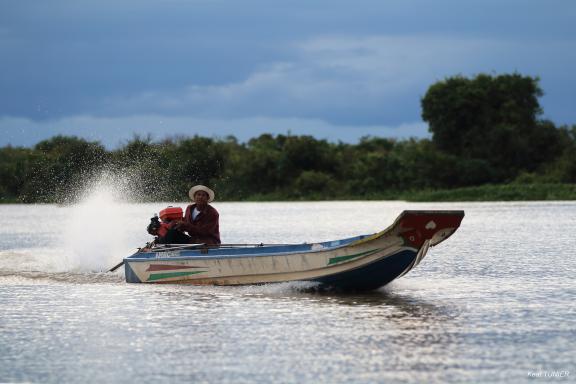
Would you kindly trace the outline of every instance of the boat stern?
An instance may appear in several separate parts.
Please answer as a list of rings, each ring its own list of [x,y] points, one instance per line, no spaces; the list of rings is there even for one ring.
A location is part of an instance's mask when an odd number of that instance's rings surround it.
[[[141,279],[138,276],[134,271],[130,264],[130,263],[127,259],[124,264],[125,270],[125,278],[127,283],[142,283]]]

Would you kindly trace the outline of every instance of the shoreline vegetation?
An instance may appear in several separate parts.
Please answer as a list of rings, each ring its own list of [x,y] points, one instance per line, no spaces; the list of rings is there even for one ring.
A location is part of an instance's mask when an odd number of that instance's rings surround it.
[[[418,202],[503,202],[526,201],[576,201],[576,184],[511,184],[495,185],[487,185],[450,189],[389,192],[380,194],[373,194],[362,196],[334,196],[328,199],[320,195],[303,196],[296,198],[273,193],[269,194],[262,194],[250,196],[242,200],[226,199],[218,199],[218,202],[276,202],[323,201],[395,201]],[[1,197],[0,204],[26,204],[17,198],[7,198]],[[160,202],[156,200],[135,199],[131,202]],[[56,201],[52,203],[60,203]]]
[[[422,118],[428,123],[432,138],[401,140],[377,137],[364,137],[357,144],[335,143],[305,135],[300,136],[263,134],[244,143],[231,136],[225,138],[189,137],[166,138],[160,141],[137,136],[117,149],[108,150],[98,142],[67,136],[56,136],[38,143],[32,148],[7,146],[0,148],[0,203],[50,203],[67,204],[81,201],[87,190],[106,185],[118,190],[124,202],[187,201],[187,192],[193,184],[206,184],[217,191],[219,201],[319,201],[342,200],[398,200],[423,202],[576,200],[576,125],[557,127],[553,122],[541,119],[542,111],[537,98],[543,95],[538,79],[515,74],[494,76],[481,74],[473,78],[451,77],[432,85],[422,99]]]
[[[360,196],[349,195],[337,196],[327,199],[319,195],[311,195],[299,198],[293,198],[277,194],[270,194],[254,195],[242,201],[250,202],[264,202],[285,201],[289,202],[300,201],[396,201],[419,202],[495,202],[518,201],[576,201],[576,184],[559,184],[555,183],[539,184],[522,184],[514,183],[498,185],[492,184],[478,186],[450,189],[430,190],[417,190],[390,192]],[[234,200],[219,200],[225,202],[237,202]]]

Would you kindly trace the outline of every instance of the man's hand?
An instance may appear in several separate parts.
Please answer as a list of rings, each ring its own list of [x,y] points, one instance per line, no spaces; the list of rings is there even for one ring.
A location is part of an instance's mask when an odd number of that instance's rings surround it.
[[[185,230],[185,225],[184,221],[180,220],[181,221],[178,221],[173,224],[173,228],[178,229],[176,230],[181,230],[181,231]]]

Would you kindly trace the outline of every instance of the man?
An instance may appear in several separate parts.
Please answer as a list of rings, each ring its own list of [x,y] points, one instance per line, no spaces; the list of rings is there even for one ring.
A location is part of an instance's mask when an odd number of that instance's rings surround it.
[[[176,227],[180,230],[187,232],[191,239],[191,243],[202,243],[210,245],[217,245],[221,243],[219,229],[219,214],[215,208],[208,204],[214,200],[215,194],[213,190],[203,185],[196,185],[190,189],[189,196],[194,203],[188,206],[185,212],[184,220],[178,223]]]

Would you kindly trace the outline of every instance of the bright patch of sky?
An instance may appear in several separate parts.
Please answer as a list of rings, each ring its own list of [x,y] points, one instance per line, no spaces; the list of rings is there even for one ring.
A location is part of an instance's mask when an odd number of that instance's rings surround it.
[[[114,147],[139,134],[161,139],[170,135],[235,136],[243,141],[263,133],[309,134],[334,141],[354,142],[366,135],[403,138],[428,136],[426,124],[420,118],[420,100],[430,85],[449,76],[510,73],[538,76],[545,94],[541,101],[545,117],[558,124],[576,124],[576,76],[573,70],[576,66],[576,2],[569,0],[538,1],[454,0],[332,1],[196,0],[126,0],[121,2],[78,0],[27,1],[3,0],[0,6],[0,145],[30,145],[57,134],[76,135]]]

